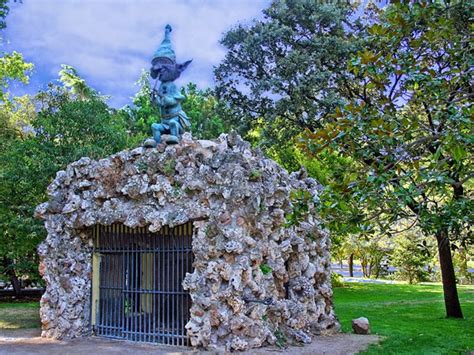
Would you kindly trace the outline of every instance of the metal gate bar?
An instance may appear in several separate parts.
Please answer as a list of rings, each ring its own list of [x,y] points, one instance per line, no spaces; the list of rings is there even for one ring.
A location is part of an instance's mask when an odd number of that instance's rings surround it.
[[[98,303],[95,308],[96,312],[94,330],[96,335],[142,342],[153,342],[174,345],[189,345],[185,325],[189,319],[189,310],[191,302],[188,292],[184,291],[181,284],[186,272],[192,272],[193,255],[192,250],[192,237],[193,231],[192,222],[172,228],[166,226],[156,233],[151,233],[145,228],[132,229],[120,224],[115,224],[108,226],[96,225],[94,250],[99,256],[99,276]]]

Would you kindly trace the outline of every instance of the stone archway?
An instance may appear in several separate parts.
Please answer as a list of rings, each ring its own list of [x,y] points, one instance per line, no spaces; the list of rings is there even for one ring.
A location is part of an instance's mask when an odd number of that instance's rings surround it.
[[[93,239],[88,231],[91,226],[119,223],[131,228],[145,228],[153,234],[165,226],[173,227],[191,221],[196,229],[193,237],[194,271],[186,274],[183,285],[192,298],[191,316],[186,328],[192,346],[245,350],[276,342],[276,332],[307,343],[312,335],[338,330],[338,324],[333,311],[329,264],[329,236],[319,225],[314,206],[319,187],[316,181],[307,177],[304,172],[289,174],[274,162],[251,150],[249,144],[236,135],[223,135],[214,141],[194,141],[186,134],[179,145],[169,146],[160,145],[155,149],[138,148],[130,151],[124,151],[98,161],[83,158],[59,172],[48,190],[49,201],[37,207],[37,215],[45,220],[48,237],[39,247],[42,273],[48,287],[40,305],[44,336],[60,338],[89,335],[91,331],[90,310]],[[296,223],[288,224],[287,219],[292,214],[295,201],[290,196],[303,192],[308,210]]]

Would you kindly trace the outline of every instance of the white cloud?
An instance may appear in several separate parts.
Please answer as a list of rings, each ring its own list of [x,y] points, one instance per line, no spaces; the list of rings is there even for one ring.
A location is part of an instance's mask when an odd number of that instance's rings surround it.
[[[172,39],[179,63],[192,58],[193,63],[180,79],[178,83],[195,82],[201,87],[212,86],[212,68],[223,58],[225,51],[218,43],[224,32],[239,22],[246,22],[261,15],[261,10],[269,4],[270,0],[167,0],[163,1],[137,0],[23,0],[23,4],[11,4],[11,10],[7,20],[7,28],[5,36],[9,41],[8,50],[17,50],[23,53],[26,58],[37,66],[35,82],[40,82],[44,84],[57,76],[61,63],[73,65],[85,79],[95,88],[104,94],[113,95],[112,103],[119,106],[128,103],[136,90],[133,84],[139,76],[142,68],[148,69],[151,57],[163,36],[164,27],[168,22],[173,26]]]

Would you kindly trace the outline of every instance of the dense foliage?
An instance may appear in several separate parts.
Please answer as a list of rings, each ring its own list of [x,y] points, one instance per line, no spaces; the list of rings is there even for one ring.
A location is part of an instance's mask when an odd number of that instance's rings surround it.
[[[251,26],[239,25],[226,33],[221,42],[228,50],[223,62],[216,68],[215,73],[217,83],[216,92],[219,98],[228,103],[235,125],[244,133],[253,128],[260,127],[260,143],[285,143],[306,128],[313,130],[320,126],[320,121],[342,103],[339,92],[346,79],[346,61],[361,45],[353,33],[359,30],[360,23],[349,19],[354,9],[343,5],[323,5],[313,0],[272,1],[271,6],[263,12],[263,19],[254,22]]]
[[[47,90],[39,93],[34,97],[24,97],[16,101],[16,106],[12,109],[7,104],[0,107],[1,113],[9,119],[10,127],[5,127],[1,132],[4,137],[0,154],[0,232],[2,237],[0,241],[0,274],[8,275],[18,292],[19,279],[27,276],[30,281],[37,280],[37,264],[36,247],[45,235],[40,221],[36,221],[33,217],[34,207],[46,199],[46,188],[54,177],[57,171],[65,168],[67,164],[85,156],[100,158],[125,148],[132,142],[126,132],[123,117],[110,110],[101,98],[83,82],[80,86],[81,90],[70,83],[82,83],[74,68],[67,67],[68,75],[66,81],[61,71],[60,85],[50,84]]]
[[[395,3],[382,9],[371,7],[355,21],[350,8],[322,5],[316,1],[275,0],[264,13],[264,19],[247,26],[239,26],[226,34],[222,42],[228,49],[228,54],[216,71],[219,97],[241,112],[248,135],[258,143],[271,146],[267,151],[291,169],[306,165],[311,174],[327,185],[321,197],[321,213],[335,237],[336,244],[343,244],[348,235],[358,236],[358,242],[403,233],[398,227],[402,223],[411,222],[405,230],[417,227],[427,236],[435,237],[437,242],[448,316],[462,317],[457,297],[451,246],[466,249],[472,241],[473,206],[472,191],[473,142],[472,137],[472,55],[470,37],[472,26],[472,4],[463,2],[419,2],[407,4]],[[364,247],[374,257],[378,253]]]
[[[429,281],[429,268],[428,266],[431,258],[430,249],[426,240],[422,240],[421,244],[418,236],[415,233],[409,232],[401,236],[397,236],[397,240],[395,242],[395,247],[391,256],[391,260],[393,265],[398,268],[397,277],[403,280],[407,280],[409,284],[412,284],[423,281]]]
[[[219,103],[214,94],[210,89],[204,90],[200,90],[194,83],[189,83],[183,91],[183,93],[186,97],[186,99],[182,106],[184,111],[186,112],[190,119],[191,125],[191,132],[194,138],[201,139],[212,139],[217,138],[220,134],[228,132],[232,126],[222,118],[223,109],[219,107]]]
[[[462,316],[455,292],[455,279],[449,242],[455,241],[465,245],[472,242],[471,228],[473,221],[472,185],[469,181],[472,176],[473,158],[471,88],[472,74],[471,69],[472,57],[465,52],[469,44],[472,7],[467,4],[418,3],[411,5],[391,5],[368,29],[367,48],[356,55],[349,64],[349,72],[353,75],[347,103],[329,116],[320,130],[309,133],[309,149],[318,152],[327,149],[358,161],[351,168],[354,178],[347,185],[347,195],[358,197],[364,209],[377,217],[378,226],[386,233],[397,233],[391,228],[401,219],[411,219],[425,234],[435,236],[438,242],[441,269],[447,297],[451,293],[447,302],[448,315]]]
[[[465,51],[469,38],[469,7],[456,6],[449,8],[439,4],[429,5],[393,6],[381,14],[379,22],[369,28],[370,35],[367,40],[371,47],[358,53],[349,64],[349,70],[353,75],[348,103],[338,109],[324,121],[322,128],[313,133],[309,133],[309,148],[317,152],[327,149],[356,160],[358,164],[352,165],[353,178],[347,184],[348,194],[356,193],[369,210],[391,217],[386,223],[392,225],[397,219],[417,216],[417,221],[426,233],[450,232],[457,238],[465,237],[472,220],[472,201],[468,198],[473,192],[468,182],[472,175],[472,108],[469,103],[471,95],[470,76],[470,58]]]

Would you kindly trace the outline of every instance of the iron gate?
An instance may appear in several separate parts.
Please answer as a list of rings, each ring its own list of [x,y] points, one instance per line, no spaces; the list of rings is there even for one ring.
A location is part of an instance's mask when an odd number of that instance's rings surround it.
[[[193,254],[192,249],[192,222],[172,228],[165,227],[157,233],[151,233],[145,228],[132,229],[120,224],[108,226],[96,225],[95,236],[95,257],[97,261],[98,279],[93,298],[93,328],[96,335],[142,342],[153,342],[174,345],[188,345],[185,325],[188,321],[191,302],[189,294],[183,290],[181,283],[186,273],[192,271]]]

